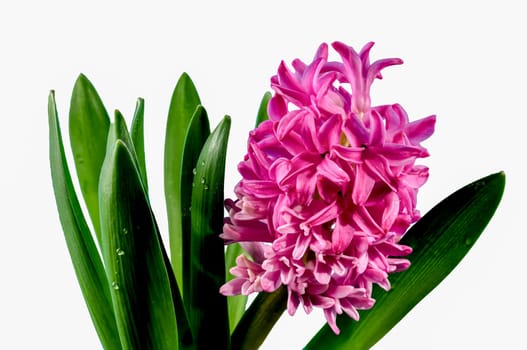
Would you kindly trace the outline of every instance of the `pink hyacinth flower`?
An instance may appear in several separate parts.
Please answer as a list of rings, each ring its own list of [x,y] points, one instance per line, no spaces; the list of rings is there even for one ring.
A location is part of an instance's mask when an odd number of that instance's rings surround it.
[[[371,295],[374,283],[389,291],[389,274],[407,269],[410,264],[404,257],[411,253],[411,247],[398,244],[408,227],[421,217],[415,203],[418,189],[428,178],[428,168],[415,164],[417,159],[428,156],[427,150],[420,144],[434,132],[435,115],[411,123],[403,108],[399,104],[371,106],[370,88],[375,78],[381,78],[381,69],[402,63],[401,59],[385,59],[370,63],[369,53],[374,43],[369,43],[359,52],[339,41],[332,44],[341,61],[328,61],[328,45],[322,43],[311,63],[307,64],[297,59],[292,62],[293,71],[282,62],[276,75],[271,78],[271,86],[275,93],[268,105],[269,118],[249,134],[247,154],[238,167],[242,178],[235,188],[236,200],[226,200],[226,207],[229,212],[222,236],[226,243],[243,242],[250,257],[239,256],[231,273],[236,277],[221,287],[220,292],[226,295],[249,294],[255,292],[272,292],[284,284],[288,291],[287,310],[292,316],[301,305],[308,314],[314,308],[322,309],[329,325],[337,335],[336,315],[345,313],[355,320],[359,320],[358,310],[371,308],[374,302]]]

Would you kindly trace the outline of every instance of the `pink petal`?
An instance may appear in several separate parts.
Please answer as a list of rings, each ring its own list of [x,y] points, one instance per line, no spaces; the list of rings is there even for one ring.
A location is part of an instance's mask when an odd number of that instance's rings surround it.
[[[329,282],[331,278],[331,274],[332,270],[330,266],[317,260],[315,266],[314,274],[315,278],[320,284],[327,285]]]
[[[294,315],[297,309],[300,302],[300,299],[298,295],[290,290],[288,292],[288,297],[287,308],[288,312],[291,316]]]
[[[298,260],[302,258],[306,252],[307,249],[312,239],[311,235],[299,234],[297,238],[297,241],[294,247],[293,253],[292,255],[293,259],[297,259]]]
[[[353,185],[352,197],[353,201],[356,205],[361,205],[365,203],[369,196],[375,184],[375,180],[365,171],[363,165],[357,165],[357,171],[354,184]]]
[[[275,198],[278,194],[278,188],[276,182],[268,180],[244,180],[243,185],[247,192],[258,198]]]
[[[351,225],[341,223],[340,220],[337,220],[335,227],[332,233],[332,249],[337,255],[347,249],[353,238],[353,233]]]
[[[278,95],[274,95],[270,100],[268,106],[268,113],[270,120],[275,121],[279,120],[282,116],[286,114],[288,110],[287,105],[287,103],[282,96]]]
[[[395,193],[391,192],[386,196],[385,201],[385,208],[383,213],[381,226],[385,231],[389,230],[395,221],[399,212],[399,207],[400,201]]]
[[[326,308],[328,309],[324,309],[324,314],[328,324],[335,334],[337,335],[341,332],[340,331],[336,324],[336,312],[334,308]]]
[[[433,133],[435,128],[436,117],[437,116],[433,115],[410,123],[406,126],[405,131],[412,144],[416,145],[420,142],[430,137]]]
[[[371,132],[370,136],[370,140],[369,144],[374,145],[380,145],[384,144],[385,138],[385,127],[381,117],[378,112],[372,111],[371,115],[370,132]]]
[[[379,60],[375,62],[369,67],[368,72],[367,80],[370,86],[371,84],[375,78],[380,78],[381,80],[382,76],[380,73],[381,70],[389,66],[403,64],[403,60],[402,60],[398,58],[387,58],[389,59],[385,59]]]
[[[236,278],[232,280],[221,286],[219,291],[222,295],[229,296],[233,296],[242,294],[241,289],[242,289],[242,285],[246,282],[246,280],[241,278]]]
[[[325,206],[320,210],[310,217],[304,222],[300,226],[301,229],[308,230],[312,226],[321,225],[334,219],[335,219],[341,210],[335,201]]]
[[[331,157],[337,157],[346,161],[358,164],[362,163],[362,159],[364,148],[362,147],[346,147],[339,145],[335,145],[331,150]]]
[[[318,164],[317,169],[318,174],[323,176],[337,185],[341,186],[345,183],[350,181],[350,177],[337,163],[326,157]]]
[[[333,298],[325,297],[327,296],[317,295],[316,294],[311,296],[311,301],[313,305],[313,306],[325,309],[333,307],[335,304],[335,302]]]
[[[330,118],[323,123],[319,130],[318,137],[320,141],[321,145],[323,145],[324,151],[328,151],[332,145],[339,144],[342,132],[341,130],[342,120],[340,116],[336,115],[332,115]]]

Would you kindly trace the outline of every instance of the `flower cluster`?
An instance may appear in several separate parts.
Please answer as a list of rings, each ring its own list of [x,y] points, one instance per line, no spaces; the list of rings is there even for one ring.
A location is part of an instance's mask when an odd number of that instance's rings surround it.
[[[373,283],[389,290],[388,273],[405,270],[410,264],[404,257],[412,251],[410,247],[398,244],[408,227],[420,217],[416,204],[416,193],[428,178],[428,168],[415,164],[416,159],[428,156],[427,150],[419,144],[434,132],[435,115],[411,123],[400,104],[371,106],[369,91],[372,83],[385,67],[403,63],[399,58],[381,59],[370,64],[369,53],[373,43],[369,43],[359,52],[339,41],[332,44],[341,61],[328,61],[328,44],[322,44],[310,65],[295,59],[290,70],[282,61],[276,75],[271,78],[271,85],[275,93],[268,105],[269,118],[250,133],[247,153],[239,168],[242,179],[235,188],[236,200],[226,200],[226,206],[230,217],[226,219],[222,236],[227,243],[241,242],[250,257],[241,254],[230,272],[237,277],[223,285],[220,292],[225,295],[249,294],[255,292],[272,292],[284,284],[288,291],[287,311],[292,315],[301,303],[307,314],[315,307],[322,308],[328,323],[337,335],[336,315],[344,312],[354,319],[359,319],[357,310],[372,308],[374,301],[371,296]]]

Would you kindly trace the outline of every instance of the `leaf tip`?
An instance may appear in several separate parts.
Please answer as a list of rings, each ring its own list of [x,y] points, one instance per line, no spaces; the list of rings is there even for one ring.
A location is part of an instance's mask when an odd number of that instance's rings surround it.
[[[53,106],[55,103],[55,92],[52,88],[49,92],[48,97],[48,108]]]
[[[122,113],[121,114],[120,110],[116,109],[114,111],[115,122],[117,122],[117,120],[122,121],[120,120],[125,118],[124,117]]]
[[[191,80],[191,79],[188,73],[187,72],[183,72],[180,77],[179,79],[182,80]]]
[[[87,83],[90,84],[91,84],[89,80],[85,74],[80,72],[75,82],[75,86],[79,85],[83,85]]]

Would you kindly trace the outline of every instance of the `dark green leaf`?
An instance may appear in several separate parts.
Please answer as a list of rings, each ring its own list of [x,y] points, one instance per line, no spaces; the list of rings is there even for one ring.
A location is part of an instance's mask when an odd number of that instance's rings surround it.
[[[198,106],[190,122],[186,135],[182,160],[181,171],[180,203],[181,211],[179,219],[181,223],[181,232],[174,232],[173,236],[172,257],[176,278],[183,282],[179,286],[183,291],[183,299],[187,301],[189,297],[190,245],[191,225],[190,212],[191,206],[192,186],[194,175],[194,171],[202,148],[210,134],[210,129],[208,117],[205,110],[202,106]]]
[[[131,127],[130,135],[134,146],[141,175],[146,192],[148,193],[148,188],[146,166],[145,156],[144,141],[144,101],[142,98],[138,98]]]
[[[225,281],[225,267],[224,244],[219,235],[222,231],[224,214],[223,205],[224,175],[227,143],[230,126],[230,119],[227,115],[209,137],[203,147],[196,166],[196,172],[192,186],[191,215],[191,234],[190,251],[191,255],[190,274],[190,286],[189,301],[184,301],[189,308],[189,315],[193,332],[198,343],[198,348],[208,348],[212,338],[216,349],[228,349],[229,337],[229,329],[227,305],[226,298],[219,293],[219,289]]]
[[[161,248],[164,262],[167,272],[174,305],[174,310],[176,317],[178,334],[179,346],[179,350],[189,350],[194,349],[192,331],[190,327],[189,321],[183,302],[182,297],[180,293],[180,289],[177,284],[170,260],[163,245],[161,243]],[[158,234],[158,241],[162,243],[162,239],[159,233],[159,229],[156,222],[156,226]]]
[[[247,295],[238,295],[236,296],[231,296],[227,297],[229,317],[229,323],[231,334],[235,328],[242,316],[245,310],[247,302]],[[234,278],[234,277],[229,271],[232,267],[236,266],[236,259],[239,255],[243,254],[244,251],[239,243],[231,243],[227,248],[225,257],[226,271],[226,282]]]
[[[162,244],[160,244],[162,254],[165,266],[167,270],[169,281],[171,291],[177,319],[179,339],[181,347],[182,348],[192,343],[192,337],[190,327],[184,308],[179,288],[178,287],[170,261]],[[111,151],[118,140],[122,141],[130,152],[132,159],[132,161],[138,170],[140,167],[140,163],[134,150],[135,146],[128,132],[125,120],[119,111],[115,111],[115,122],[111,125],[108,138],[108,154],[111,154]],[[162,242],[158,227],[154,217],[153,218],[156,230],[158,242]],[[142,182],[147,180],[142,178]],[[145,194],[147,197],[146,188],[145,190]]]
[[[181,208],[181,170],[183,153],[185,138],[191,118],[200,102],[199,96],[193,83],[189,76],[185,73],[183,73],[177,83],[172,96],[168,114],[165,141],[164,168],[164,184],[169,233],[170,247],[171,255],[174,267],[181,266],[181,254],[180,237],[182,237]],[[176,271],[177,282],[181,289],[183,285],[182,275],[178,271],[176,267]]]
[[[81,73],[76,82],[72,94],[69,115],[69,130],[71,146],[73,151],[73,155],[82,193],[99,242],[100,242],[100,230],[98,200],[98,187],[100,171],[103,163],[106,151],[106,141],[108,133],[109,123],[109,116],[99,96],[91,82]]]
[[[120,339],[124,349],[178,349],[178,335],[174,303],[169,278],[157,229],[140,177],[137,166],[130,151],[124,142],[120,139],[115,142],[114,147],[110,147],[102,170],[99,191],[103,255],[107,271],[107,276],[110,286]],[[119,119],[116,115],[116,124]]]
[[[373,295],[376,300],[374,308],[362,312],[360,321],[356,322],[346,316],[338,317],[337,322],[342,334],[336,337],[328,326],[324,326],[310,342],[305,349],[369,349],[380,339],[451,272],[473,245],[492,217],[501,199],[505,183],[505,173],[496,173],[483,178],[464,187],[443,200],[415,224],[407,233],[401,242],[412,247],[414,252],[409,256],[412,265],[408,270],[391,276],[392,289],[388,292],[375,288]]]
[[[263,342],[278,320],[286,309],[287,295],[288,295],[286,286],[282,286],[272,293],[260,292],[244,314],[234,331],[232,335],[231,344],[231,350],[257,350]]]
[[[256,127],[261,123],[264,121],[269,119],[269,117],[267,111],[268,104],[270,99],[271,99],[272,95],[270,92],[266,92],[263,97],[260,104],[257,116],[256,123]]]
[[[107,139],[107,156],[111,154],[117,140],[121,140],[126,146],[130,153],[133,162],[135,167],[139,170],[140,174],[140,179],[143,186],[147,195],[145,181],[146,183],[146,172],[145,177],[141,176],[144,175],[140,172],[141,166],[137,154],[135,150],[135,146],[127,127],[126,122],[123,116],[119,110],[115,110],[115,118],[114,122],[110,126]]]
[[[71,177],[66,161],[53,91],[49,96],[48,112],[49,118],[50,161],[52,180],[59,216],[76,275],[94,325],[103,346],[107,350],[121,349],[115,318],[113,312],[109,286],[105,274],[104,268],[91,233],[82,213],[73,185]]]

